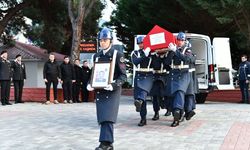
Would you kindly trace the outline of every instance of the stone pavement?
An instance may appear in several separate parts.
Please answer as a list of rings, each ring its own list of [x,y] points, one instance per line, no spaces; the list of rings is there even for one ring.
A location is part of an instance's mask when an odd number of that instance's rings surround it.
[[[118,118],[118,122],[115,126],[115,139],[114,148],[117,150],[220,150],[228,150],[233,149],[237,150],[250,149],[250,105],[243,104],[212,102],[206,102],[206,104],[197,105],[196,114],[192,120],[183,122],[181,125],[175,128],[169,127],[172,122],[172,117],[164,117],[165,110],[160,112],[160,120],[156,121],[152,121],[153,113],[152,104],[148,102],[148,115],[147,126],[141,127],[136,126],[139,121],[139,114],[135,112],[132,97],[122,96]],[[11,106],[0,106],[0,150],[92,150],[99,145],[98,139],[99,133],[99,128],[96,119],[95,103],[65,104],[59,104],[43,105],[39,103],[26,103],[22,104],[15,104]]]

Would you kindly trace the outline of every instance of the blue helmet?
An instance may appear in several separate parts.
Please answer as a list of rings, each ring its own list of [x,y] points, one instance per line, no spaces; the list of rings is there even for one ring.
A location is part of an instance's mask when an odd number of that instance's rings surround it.
[[[145,36],[138,36],[137,39],[137,44],[139,44],[143,43],[144,37]]]
[[[112,40],[113,39],[112,32],[109,28],[104,27],[100,32],[99,31],[98,38],[99,40],[104,39],[108,39]]]
[[[177,40],[185,41],[186,40],[186,36],[185,33],[181,32],[179,32],[177,36]]]

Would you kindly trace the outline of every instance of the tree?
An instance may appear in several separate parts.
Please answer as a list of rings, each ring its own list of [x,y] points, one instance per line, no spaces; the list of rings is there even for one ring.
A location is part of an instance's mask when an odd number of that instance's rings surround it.
[[[5,39],[10,36],[10,35],[19,31],[25,26],[25,22],[24,17],[21,11],[22,10],[30,5],[30,1],[28,0],[23,1],[19,2],[15,0],[1,0],[0,3],[1,7],[0,12],[1,10],[0,19],[0,35]]]
[[[72,26],[73,33],[72,38],[71,56],[73,60],[79,57],[80,54],[79,47],[80,42],[82,33],[82,25],[84,20],[90,12],[90,11],[94,4],[95,2],[96,4],[97,0],[68,0],[68,12],[69,16]]]

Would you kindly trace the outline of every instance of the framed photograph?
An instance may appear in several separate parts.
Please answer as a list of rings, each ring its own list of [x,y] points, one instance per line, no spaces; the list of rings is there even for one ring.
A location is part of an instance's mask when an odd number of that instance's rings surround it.
[[[104,62],[106,63],[100,62],[95,62],[93,67],[91,79],[91,86],[96,89],[99,89],[104,88],[111,82],[110,79],[111,68],[111,64],[110,62],[108,63]]]

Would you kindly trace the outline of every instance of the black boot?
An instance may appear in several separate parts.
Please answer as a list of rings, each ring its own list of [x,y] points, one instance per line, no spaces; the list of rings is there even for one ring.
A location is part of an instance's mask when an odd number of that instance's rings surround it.
[[[136,108],[136,112],[140,112],[141,111],[141,107],[143,102],[142,100],[138,100],[138,99],[134,101],[134,104]]]
[[[179,125],[179,121],[181,116],[181,114],[180,110],[176,109],[178,110],[175,110],[173,114],[174,118],[174,120],[172,124],[171,123],[171,127],[175,127]]]
[[[155,112],[154,117],[151,119],[155,121],[158,120],[159,120],[159,112]]]
[[[189,112],[185,115],[186,119],[186,120],[190,120],[195,114],[195,112],[193,110]]]
[[[141,119],[138,125],[138,126],[142,126],[146,125],[146,119]]]
[[[170,116],[171,114],[171,112],[169,111],[167,111],[164,116]]]
[[[104,142],[100,142],[102,143],[97,147],[96,146],[95,150],[113,150],[113,145],[110,143],[108,144]]]

